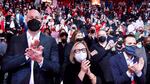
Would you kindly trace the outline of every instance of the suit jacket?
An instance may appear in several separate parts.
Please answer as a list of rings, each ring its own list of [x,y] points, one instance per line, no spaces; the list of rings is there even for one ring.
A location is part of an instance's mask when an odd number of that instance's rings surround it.
[[[150,84],[150,79],[149,81],[150,77],[150,53],[147,52],[146,54],[147,58],[147,67],[146,80],[146,84]]]
[[[63,43],[61,42],[59,42],[58,45],[59,59],[60,66],[61,66],[66,63],[68,56],[66,57],[65,53],[66,54],[67,51],[68,53],[68,48],[67,50],[68,46],[68,43],[66,43],[63,47]],[[70,50],[71,50],[71,49],[70,48]]]
[[[23,34],[19,36],[13,36],[11,40],[9,45],[8,43],[8,48],[6,52],[6,54],[3,60],[2,65],[2,70],[6,72],[8,72],[8,84],[29,84],[30,77],[31,71],[31,60],[26,60],[24,53],[25,53],[25,50],[28,46],[27,40],[27,36],[25,32],[24,34]],[[35,84],[50,84],[51,76],[53,73],[57,73],[59,70],[59,65],[58,52],[58,48],[55,39],[52,38],[47,36],[42,33],[40,35],[40,43],[44,48],[43,52],[43,56],[44,58],[42,67],[40,68],[38,63],[36,62],[34,62],[34,80]]]
[[[102,79],[103,83],[105,83],[105,84],[109,82],[113,82],[113,80],[112,73],[111,73],[109,60],[112,55],[110,54],[110,50],[105,50],[105,48],[104,48],[98,43],[94,44],[91,46],[91,53],[94,49],[95,50],[99,53],[95,55],[90,58],[94,61],[95,70],[96,72],[95,73],[99,75],[100,75],[100,76]]]
[[[147,65],[147,61],[146,52],[144,47],[140,47],[142,48],[137,48],[136,51],[137,56],[139,57],[143,57],[144,61],[144,69],[143,72],[144,70],[144,75],[146,75]]]
[[[131,84],[131,79],[127,76],[126,72],[128,69],[128,67],[124,56],[123,53],[119,53],[121,54],[118,54],[110,58],[111,68],[112,73],[114,80],[115,84]],[[138,76],[134,75],[134,79],[136,82],[136,84],[144,84],[144,75],[143,72],[141,77],[136,77]],[[136,61],[137,61],[137,59],[133,60]]]

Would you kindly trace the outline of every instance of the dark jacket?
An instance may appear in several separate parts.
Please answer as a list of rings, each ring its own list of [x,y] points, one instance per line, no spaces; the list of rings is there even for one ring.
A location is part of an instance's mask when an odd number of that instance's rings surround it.
[[[123,53],[121,53],[116,55],[112,57],[111,57],[110,61],[111,65],[111,69],[115,83],[116,84],[131,84],[131,79],[127,76],[126,72],[128,69],[128,67],[124,56]],[[136,84],[144,84],[144,75],[143,73],[141,77],[137,77],[136,74],[134,77]],[[133,60],[136,61],[137,61],[137,59]]]
[[[91,81],[87,75],[86,74],[84,78],[83,81],[80,80],[78,76],[79,72],[80,72],[80,68],[81,68],[79,63],[74,63],[76,64],[68,64],[65,71],[64,75],[64,79],[63,83],[66,84],[92,84]],[[96,81],[97,83],[95,84],[101,84],[101,79],[97,76],[96,75],[97,79]]]
[[[109,60],[112,55],[111,54],[111,50],[105,50],[105,48],[104,48],[98,43],[94,44],[93,44],[90,50],[92,52],[94,50],[95,50],[99,53],[91,57],[93,58],[91,58],[94,62],[95,70],[96,72],[95,73],[101,77],[104,84],[110,83],[113,84],[113,80],[112,73],[111,73]]]
[[[59,57],[59,61],[60,65],[63,65],[65,62],[67,57],[65,57],[65,52],[67,49],[66,48],[68,45],[68,43],[65,43],[64,46],[62,42],[59,42],[58,45]]]
[[[11,39],[10,44],[8,44],[8,48],[4,57],[2,64],[2,69],[4,72],[8,72],[8,84],[29,84],[30,77],[31,71],[31,60],[26,60],[24,53],[25,53],[25,49],[28,48],[27,38],[26,33],[23,34],[19,36],[16,36]],[[53,80],[51,78],[51,74],[58,72],[59,68],[58,52],[58,48],[55,39],[52,38],[47,36],[42,33],[40,35],[40,43],[44,48],[43,52],[43,56],[44,58],[42,67],[40,68],[38,63],[36,62],[34,62],[34,80],[35,84],[52,84],[50,83],[51,81],[49,80]]]

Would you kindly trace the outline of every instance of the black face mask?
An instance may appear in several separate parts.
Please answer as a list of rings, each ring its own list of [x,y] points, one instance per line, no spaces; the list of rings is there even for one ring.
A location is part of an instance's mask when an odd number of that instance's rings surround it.
[[[95,30],[92,29],[90,32],[91,32],[91,34],[95,33]]]
[[[36,31],[40,29],[41,25],[41,22],[35,19],[31,19],[33,20],[29,20],[27,23],[28,28],[32,31]]]
[[[123,43],[122,39],[121,41],[118,41],[117,43],[118,45],[122,45]]]
[[[123,35],[121,31],[118,32],[120,33],[115,35],[118,37],[123,37]]]
[[[98,41],[102,43],[106,41],[106,37],[104,36],[100,36],[98,40],[100,40]]]
[[[115,35],[114,31],[110,31],[110,35],[114,36]]]
[[[65,39],[61,39],[62,43],[67,43],[67,40]]]
[[[117,49],[121,49],[122,47],[122,41],[118,41],[116,47]]]
[[[83,41],[85,39],[81,38],[77,38],[76,41],[79,42]]]
[[[77,28],[73,27],[71,28],[74,30]]]

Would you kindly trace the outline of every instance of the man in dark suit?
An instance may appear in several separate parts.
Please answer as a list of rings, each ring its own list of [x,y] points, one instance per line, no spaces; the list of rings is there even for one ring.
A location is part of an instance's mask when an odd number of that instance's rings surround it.
[[[1,71],[1,62],[2,62],[3,56],[5,53],[7,48],[7,43],[6,43],[5,37],[2,37],[0,36],[0,84],[3,84],[3,79],[4,79],[4,73]],[[1,34],[0,34],[1,35]]]
[[[146,77],[146,84],[150,84],[150,79],[149,81],[150,77],[150,36],[149,36],[145,38],[144,39],[144,46],[146,51],[147,63]]]
[[[110,70],[110,65],[109,60],[112,55],[111,54],[111,41],[108,41],[107,39],[108,37],[106,31],[102,30],[101,29],[98,33],[97,40],[98,38],[98,43],[92,45],[91,48],[91,53],[92,57],[90,58],[94,61],[95,71],[96,69],[95,73],[99,75],[102,79],[103,84],[113,84],[113,79],[112,74]]]
[[[61,29],[59,33],[60,41],[62,41],[58,43],[58,46],[59,58],[60,70],[59,75],[58,73],[55,77],[55,84],[60,84],[63,78],[65,68],[67,64],[67,57],[65,56],[65,52],[69,52],[65,50],[68,50],[66,49],[68,45],[67,41],[67,37],[68,35],[64,29]]]
[[[136,40],[134,36],[132,35],[127,35],[124,39],[124,43],[125,47],[123,52],[116,55],[112,57],[111,57],[110,61],[111,67],[111,69],[113,76],[115,84],[144,84],[144,72],[143,74],[144,61],[142,57],[139,58],[136,53]]]
[[[51,37],[47,36],[40,32],[41,20],[40,13],[36,10],[33,9],[28,12],[26,20],[28,28],[28,31],[19,36],[13,36],[11,40],[9,45],[8,43],[8,48],[4,57],[2,64],[2,70],[6,72],[8,72],[8,84],[52,84],[51,74],[57,73],[59,70],[59,69],[58,48],[55,40]]]

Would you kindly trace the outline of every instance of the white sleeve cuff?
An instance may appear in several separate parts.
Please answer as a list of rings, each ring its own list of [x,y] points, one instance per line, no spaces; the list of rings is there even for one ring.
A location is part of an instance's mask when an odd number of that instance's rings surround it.
[[[132,74],[128,71],[126,72],[127,76],[131,78],[132,76]]]
[[[27,56],[25,56],[26,60],[28,60],[30,58]]]
[[[43,59],[44,61],[43,57],[42,60],[40,63],[38,63],[40,67],[41,68],[43,64]]]
[[[140,77],[142,76],[142,72],[140,71],[141,72],[136,72],[136,74],[139,78]]]

